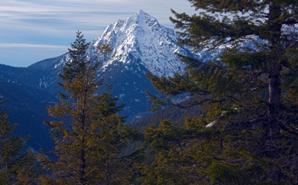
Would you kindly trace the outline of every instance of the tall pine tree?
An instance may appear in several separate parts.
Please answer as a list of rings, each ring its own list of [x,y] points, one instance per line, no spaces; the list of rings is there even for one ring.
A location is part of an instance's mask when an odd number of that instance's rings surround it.
[[[90,61],[87,54],[87,50],[89,45],[84,38],[82,33],[78,32],[75,40],[69,52],[69,60],[65,66],[61,76],[62,80],[61,85],[65,91],[60,94],[60,99],[59,103],[49,108],[49,114],[57,119],[48,123],[52,128],[52,133],[54,140],[55,148],[54,153],[57,159],[52,161],[47,157],[41,155],[39,159],[48,171],[48,175],[41,177],[42,184],[73,185],[73,184],[84,185],[101,184],[105,185],[118,184],[128,184],[129,172],[125,167],[125,155],[121,153],[128,141],[131,133],[130,129],[123,124],[123,118],[117,114],[119,110],[115,100],[109,93],[97,94],[100,84],[97,78],[97,69],[96,65]]]
[[[265,85],[267,84],[266,100],[268,109],[267,117],[268,121],[266,127],[268,130],[268,134],[278,132],[278,128],[282,127],[288,131],[295,130],[288,127],[288,125],[279,121],[280,111],[287,109],[283,106],[287,103],[284,96],[291,90],[297,89],[297,85],[294,79],[298,76],[294,73],[297,69],[297,56],[294,55],[297,51],[297,42],[298,36],[295,30],[298,19],[297,13],[298,11],[298,5],[296,1],[277,1],[273,0],[255,1],[249,1],[243,0],[236,2],[228,0],[220,1],[215,0],[208,1],[189,0],[197,10],[204,10],[204,12],[197,15],[190,16],[173,11],[176,17],[172,19],[178,29],[181,29],[181,42],[199,48],[204,47],[204,43],[212,41],[211,44],[214,48],[229,39],[233,44],[231,50],[227,51],[222,59],[226,63],[231,67],[244,71],[246,76],[252,78],[256,78],[249,81],[261,79]],[[257,51],[246,50],[236,51],[237,43],[249,36],[254,36],[267,42],[268,43],[262,45],[256,42]],[[284,80],[289,78],[290,74],[292,78],[288,82],[287,87],[283,87],[281,83]],[[212,16],[215,12],[223,16],[222,20],[217,19]]]

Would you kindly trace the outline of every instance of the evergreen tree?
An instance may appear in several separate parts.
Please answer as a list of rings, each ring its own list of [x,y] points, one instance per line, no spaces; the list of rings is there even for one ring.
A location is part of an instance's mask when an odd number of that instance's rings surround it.
[[[0,180],[1,184],[9,185],[15,182],[15,172],[14,170],[17,163],[16,156],[17,158],[19,157],[19,153],[23,144],[23,140],[21,138],[13,137],[12,134],[12,129],[8,122],[7,114],[1,113],[0,118],[0,144],[1,148],[0,155]]]
[[[102,56],[102,60],[105,61],[107,61],[109,56],[112,52],[113,51],[111,47],[110,48],[109,44],[99,44],[97,47],[97,52]]]
[[[98,52],[106,56],[107,55],[111,53],[112,52],[112,48],[107,44],[100,44],[102,45],[98,45],[97,50],[98,48]]]
[[[20,159],[18,163],[18,167],[16,169],[16,173],[17,183],[14,184],[21,185],[38,185],[40,184],[39,177],[43,172],[38,162],[37,163],[36,154],[32,151],[27,151]]]
[[[69,52],[70,60],[67,62],[61,75],[62,81],[61,85],[66,92],[60,94],[60,99],[59,103],[49,108],[49,114],[57,119],[48,123],[52,128],[51,132],[54,139],[56,160],[50,160],[46,157],[41,155],[39,158],[45,168],[48,169],[48,175],[41,177],[42,184],[73,185],[73,184],[84,185],[101,184],[105,185],[118,184],[128,184],[129,170],[125,169],[126,161],[125,155],[121,153],[128,141],[131,133],[130,129],[123,124],[123,118],[117,114],[119,110],[115,100],[108,93],[98,94],[97,92],[100,84],[97,79],[97,67],[89,59],[87,55],[87,50],[89,45],[85,40],[82,33],[78,32],[76,38]]]
[[[175,18],[171,18],[180,32],[180,42],[199,50],[208,44],[211,50],[225,43],[229,43],[231,47],[224,52],[219,61],[213,61],[206,63],[189,58],[183,57],[188,66],[187,74],[179,75],[169,79],[150,76],[156,87],[170,96],[184,92],[190,92],[193,96],[190,106],[201,105],[202,112],[198,118],[184,124],[181,135],[171,139],[172,141],[181,140],[179,145],[174,145],[166,152],[179,148],[175,159],[182,159],[182,170],[187,168],[183,164],[194,164],[192,173],[192,184],[197,181],[206,184],[298,184],[297,173],[297,144],[298,104],[297,100],[298,84],[297,32],[292,31],[297,23],[298,1],[280,1],[276,0],[252,1],[242,0],[238,1],[222,0],[189,0],[200,13],[191,16],[186,14],[173,11]],[[256,48],[239,48],[239,44],[244,40],[249,40],[255,44]],[[179,158],[180,154],[185,155],[188,162],[183,161],[184,157]],[[217,19],[215,15],[222,15],[223,17]],[[260,39],[267,42],[260,43]]]
[[[8,115],[2,112],[0,114],[0,174],[0,185],[13,185],[11,184],[19,185],[36,185],[38,181],[37,174],[37,169],[35,157],[32,152],[27,152],[29,153],[22,152],[24,145],[24,139],[13,135],[14,126],[11,126],[8,121]]]
[[[233,17],[225,16],[222,21],[216,19],[206,13],[192,16],[177,13],[173,11],[176,17],[171,20],[177,25],[175,26],[183,31],[181,35],[181,42],[194,46],[196,48],[204,47],[204,43],[213,39],[212,46],[215,47],[224,42],[228,38],[234,42],[229,42],[234,44],[232,47],[237,47],[237,43],[248,36],[253,35],[268,42],[269,43],[261,45],[257,42],[258,51],[251,51],[250,49],[239,51],[233,48],[226,52],[222,59],[223,62],[228,65],[228,70],[234,69],[232,73],[241,72],[245,74],[234,74],[243,78],[246,77],[247,82],[251,82],[251,89],[255,86],[264,89],[264,84],[268,87],[264,98],[267,104],[267,114],[268,121],[266,126],[268,130],[267,134],[277,132],[280,126],[291,132],[290,125],[281,122],[279,118],[279,113],[289,107],[283,107],[290,103],[296,106],[297,102],[288,102],[285,96],[291,91],[297,90],[297,85],[295,80],[297,76],[295,72],[297,68],[297,54],[295,57],[295,52],[297,52],[297,33],[290,29],[295,29],[295,26],[298,22],[297,18],[298,4],[294,1],[277,1],[273,0],[263,1],[243,1],[235,2],[227,0],[220,3],[217,1],[202,1],[190,0],[194,7],[205,10],[206,12],[231,13]],[[223,72],[227,70],[215,65],[215,70],[219,70]],[[280,83],[284,80],[288,80],[283,84]],[[243,15],[238,16],[241,12]],[[287,84],[287,87],[282,86]]]

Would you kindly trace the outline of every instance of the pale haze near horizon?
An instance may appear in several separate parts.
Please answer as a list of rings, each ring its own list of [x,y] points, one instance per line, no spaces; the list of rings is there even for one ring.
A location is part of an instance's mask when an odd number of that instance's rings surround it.
[[[93,40],[100,36],[106,27],[119,19],[124,19],[132,15],[141,9],[155,17],[163,24],[172,27],[169,17],[172,16],[170,9],[181,11],[191,12],[192,10],[187,0],[103,0],[8,0],[0,0],[0,64],[4,64],[14,66],[27,66],[36,62],[44,59],[58,56],[66,52],[69,45],[73,40],[76,30],[81,30],[89,41]]]

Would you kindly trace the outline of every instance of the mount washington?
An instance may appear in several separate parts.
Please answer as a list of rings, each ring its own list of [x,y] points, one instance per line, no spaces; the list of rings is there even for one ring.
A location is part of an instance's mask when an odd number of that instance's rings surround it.
[[[128,122],[137,119],[150,112],[150,101],[146,93],[148,92],[157,95],[158,91],[154,88],[147,76],[148,71],[157,76],[170,77],[177,73],[183,73],[185,66],[177,54],[181,54],[190,56],[191,52],[177,44],[177,36],[174,30],[160,24],[157,19],[148,14],[143,11],[139,11],[138,13],[124,20],[119,20],[115,23],[108,26],[102,35],[96,40],[91,42],[89,50],[89,57],[92,62],[96,62],[99,66],[98,75],[105,85],[107,90],[110,90],[114,96],[118,98],[118,102],[125,105],[121,114],[126,117]],[[6,108],[10,115],[12,121],[18,123],[17,134],[30,135],[29,145],[34,148],[38,148],[46,146],[50,146],[50,138],[48,138],[48,129],[46,125],[41,123],[47,119],[47,106],[56,102],[57,94],[61,90],[58,84],[59,80],[59,75],[68,59],[68,53],[61,56],[41,61],[25,68],[17,68],[4,65],[0,65],[0,96],[5,102]],[[110,48],[108,53],[103,54],[99,49],[103,44]]]

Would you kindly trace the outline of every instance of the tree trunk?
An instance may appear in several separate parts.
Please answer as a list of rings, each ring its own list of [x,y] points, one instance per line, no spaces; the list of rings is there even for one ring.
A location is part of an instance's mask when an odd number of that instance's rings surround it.
[[[110,177],[112,176],[111,173],[109,161],[106,161],[105,168],[106,168],[105,171],[105,177],[106,185],[111,185],[112,184],[111,181],[112,178]]]
[[[278,158],[278,148],[275,143],[275,138],[279,136],[280,131],[279,122],[279,113],[281,105],[281,63],[282,49],[280,40],[281,38],[281,32],[282,24],[278,20],[281,15],[281,9],[280,5],[273,1],[270,2],[269,9],[269,17],[268,21],[269,25],[269,39],[271,46],[271,50],[269,64],[269,70],[268,93],[269,94],[268,101],[269,106],[268,113],[268,125],[266,126],[266,130],[265,147],[266,155],[272,159]],[[270,170],[268,178],[272,181],[277,182],[275,183],[280,184],[281,180],[281,173],[280,169],[272,167],[272,170]]]
[[[274,133],[278,132],[278,116],[281,103],[281,60],[280,58],[282,54],[282,50],[280,42],[281,36],[281,32],[282,24],[279,23],[278,20],[281,15],[281,7],[277,4],[271,1],[269,12],[269,27],[271,47],[271,54],[270,58],[271,58],[269,65],[270,65],[269,72],[269,85],[268,89],[269,93],[268,105],[269,103],[268,117],[269,125],[268,136],[272,139]]]
[[[85,170],[86,168],[86,163],[85,154],[85,150],[83,149],[81,149],[80,156],[80,163],[81,161],[80,168],[80,185],[87,185],[87,180],[85,176],[86,172]]]
[[[88,88],[86,87],[85,86],[84,91],[82,105],[81,113],[80,118],[81,123],[82,137],[80,153],[80,184],[83,185],[89,185],[87,184],[86,173],[86,152],[84,146],[85,148],[86,132],[87,113],[86,109],[87,101],[87,96]]]
[[[85,147],[85,133],[84,133],[83,134],[81,144],[82,145],[80,151],[80,185],[87,185],[87,180],[85,176],[86,174],[86,155],[84,145]],[[85,131],[85,120],[84,116],[85,117],[83,114],[82,119],[83,117],[82,121],[82,126],[83,132],[86,132]]]
[[[281,86],[280,73],[280,65],[277,64],[272,67],[269,77],[269,101],[268,99],[269,105],[269,112],[268,110],[269,122],[270,126],[268,127],[270,128],[269,133],[268,132],[270,138],[272,138],[274,134],[274,133],[278,132],[279,127],[278,124],[278,116],[281,103],[281,91],[280,84]]]

